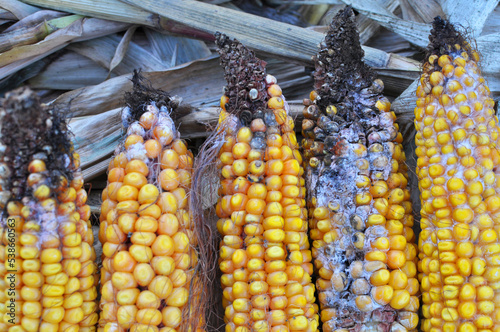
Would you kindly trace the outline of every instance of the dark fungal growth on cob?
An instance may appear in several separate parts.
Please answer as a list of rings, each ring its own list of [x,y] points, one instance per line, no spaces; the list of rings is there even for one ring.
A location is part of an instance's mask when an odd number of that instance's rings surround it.
[[[221,65],[224,69],[227,84],[224,95],[226,100],[220,104],[230,113],[237,114],[240,120],[245,124],[249,124],[253,118],[262,118],[268,98],[265,81],[265,61],[259,59],[255,56],[254,52],[247,48],[236,39],[232,40],[224,34],[217,33],[215,34]]]
[[[499,256],[500,246],[498,223],[500,219],[500,169],[499,137],[500,129],[495,110],[495,103],[479,66],[479,54],[450,22],[436,18],[429,38],[430,42],[416,94],[415,116],[417,168],[421,205],[421,231],[419,235],[419,274],[422,292],[422,331],[432,331],[439,319],[442,331],[494,331],[500,328],[499,312],[500,278]],[[443,295],[444,301],[440,303],[435,294]]]
[[[354,97],[353,91],[359,91],[372,85],[375,76],[371,69],[363,62],[364,51],[362,50],[359,39],[359,35],[355,28],[354,17],[351,10],[343,10],[332,22],[324,41],[320,44],[320,49],[315,57],[315,64],[316,70],[314,75],[315,83],[315,89],[318,94],[316,105],[321,108],[325,108],[330,105],[351,99]],[[383,86],[375,89],[374,93],[382,92]],[[350,106],[359,106],[357,102],[352,102]],[[352,109],[346,109],[347,113]]]
[[[15,317],[4,316],[0,323],[0,331],[59,331],[78,330],[84,332],[94,331],[97,323],[96,304],[98,276],[95,263],[96,255],[93,246],[94,239],[90,219],[90,207],[86,203],[87,197],[82,174],[79,168],[79,156],[74,151],[64,117],[65,112],[41,104],[36,94],[26,87],[8,93],[1,109],[2,117],[1,144],[2,148],[0,181],[2,191],[0,233],[0,278],[10,283],[0,283],[0,291],[7,305],[15,301]],[[15,292],[8,289],[15,286]]]
[[[126,130],[130,124],[135,121],[139,121],[148,104],[154,101],[157,108],[166,107],[169,111],[174,109],[179,105],[173,103],[173,99],[168,92],[153,88],[150,82],[149,82],[141,75],[140,71],[134,70],[134,73],[132,77],[133,91],[125,93],[125,102],[127,107],[122,114],[123,126]]]
[[[21,199],[29,189],[26,183],[29,173],[28,167],[31,161],[37,159],[42,160],[46,163],[49,177],[47,179],[48,183],[53,189],[59,186],[62,175],[71,181],[74,172],[70,167],[73,163],[72,147],[70,141],[63,112],[47,109],[41,105],[38,96],[29,89],[18,89],[7,94],[3,103],[1,136],[0,140],[5,164],[0,166],[3,169],[9,169],[10,176],[6,179],[7,189],[11,191],[13,199]]]
[[[388,99],[382,95],[383,83],[362,60],[363,54],[355,24],[353,10],[349,6],[336,15],[316,58],[315,91],[311,92],[311,99],[304,100],[303,142],[310,221],[310,236],[315,264],[323,331],[357,331],[361,330],[394,331],[414,330],[418,323],[418,298],[419,284],[416,278],[416,251],[412,212],[407,185],[405,157],[401,144],[402,140]]]
[[[433,28],[429,37],[430,42],[426,50],[426,59],[432,55],[441,54],[449,54],[457,51],[455,44],[465,48],[461,51],[465,51],[470,57],[473,52],[465,38],[455,27],[455,26],[448,21],[438,16],[434,19]]]

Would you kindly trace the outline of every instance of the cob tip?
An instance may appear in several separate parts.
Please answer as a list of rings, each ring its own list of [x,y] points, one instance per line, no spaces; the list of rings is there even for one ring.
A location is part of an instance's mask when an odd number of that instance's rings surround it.
[[[442,67],[436,59],[443,55],[462,54],[460,53],[466,52],[464,56],[472,58],[476,61],[479,61],[479,54],[471,46],[464,35],[464,32],[458,30],[456,26],[447,20],[437,16],[432,23],[433,27],[429,36],[429,44],[426,50],[425,59],[426,65],[424,65],[424,72],[429,72],[435,70],[440,70]]]
[[[224,34],[217,32],[215,36],[221,64],[224,70],[227,85],[224,89],[224,95],[221,100],[221,107],[231,114],[237,115],[243,124],[248,124],[251,120],[254,113],[261,112],[265,110],[268,97],[266,86],[266,62],[256,57],[253,51],[249,49],[236,39],[231,39]]]
[[[122,112],[122,122],[125,129],[129,127],[131,123],[140,119],[143,113],[147,111],[147,106],[152,103],[158,108],[166,107],[170,111],[177,108],[182,100],[175,96],[171,96],[169,93],[162,90],[153,88],[152,84],[141,74],[140,70],[135,70],[131,79],[133,86],[132,92],[125,92],[125,100],[127,107],[124,108]]]
[[[368,87],[372,84],[375,76],[371,69],[363,62],[364,53],[359,40],[359,34],[356,27],[354,11],[348,6],[337,13],[330,25],[324,41],[320,45],[318,53],[315,59],[316,71],[314,75],[315,81],[315,89],[318,94],[317,103],[320,108],[342,101],[347,97],[350,91],[357,91],[363,88]]]
[[[11,170],[9,181],[12,185],[11,191],[14,198],[21,199],[26,193],[26,180],[29,174],[28,166],[32,156],[45,160],[50,172],[50,185],[54,188],[59,187],[62,175],[71,181],[73,169],[67,167],[74,164],[73,155],[73,148],[69,136],[64,111],[46,107],[42,105],[38,96],[35,92],[28,88],[23,87],[8,93],[3,102],[3,112],[0,141],[3,152],[3,159],[7,168]]]

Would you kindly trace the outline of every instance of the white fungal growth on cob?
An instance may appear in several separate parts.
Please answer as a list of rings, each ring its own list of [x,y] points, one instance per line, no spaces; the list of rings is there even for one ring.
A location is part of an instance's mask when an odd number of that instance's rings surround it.
[[[147,87],[136,73],[134,80],[134,92],[127,95],[128,106],[122,115],[127,136],[110,163],[108,173],[108,184],[102,195],[100,239],[103,245],[103,266],[101,272],[101,310],[98,331],[113,332],[129,331],[133,332],[202,331],[204,317],[200,313],[199,301],[202,287],[195,272],[198,260],[196,228],[190,214],[189,200],[193,160],[193,156],[180,136],[169,114],[175,107],[169,94]]]
[[[417,169],[421,201],[421,232],[419,238],[419,268],[422,292],[422,331],[431,331],[438,328],[444,331],[498,331],[500,327],[500,242],[499,238],[500,204],[500,180],[498,138],[500,129],[489,89],[478,65],[479,55],[456,29],[448,22],[438,17],[434,21],[420,83],[416,93],[418,98],[415,114]]]
[[[315,89],[305,101],[303,128],[303,147],[306,167],[312,250],[318,278],[316,283],[319,295],[323,331],[404,331],[416,329],[418,323],[419,287],[416,272],[416,249],[411,206],[402,141],[389,101],[382,94],[383,84],[362,60],[363,55],[351,8],[347,7],[336,15],[316,58]]]

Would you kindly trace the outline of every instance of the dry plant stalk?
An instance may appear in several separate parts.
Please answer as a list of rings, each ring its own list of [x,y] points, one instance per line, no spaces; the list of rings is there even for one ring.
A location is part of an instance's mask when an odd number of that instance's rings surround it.
[[[316,332],[319,324],[314,285],[311,281],[313,270],[312,259],[308,237],[307,211],[305,207],[305,186],[302,163],[294,130],[294,120],[289,114],[289,109],[275,78],[265,73],[265,63],[239,42],[221,34],[215,34],[227,85],[221,99],[220,130],[226,135],[218,156],[220,186],[216,212],[218,217],[217,228],[223,237],[220,246],[220,265],[225,313],[226,331],[305,331]]]
[[[79,168],[79,155],[74,152],[63,111],[42,106],[36,94],[26,87],[7,93],[0,112],[1,120],[0,155],[0,215],[0,296],[3,308],[7,308],[0,315],[0,331],[76,331],[93,332],[97,323],[96,304],[98,276],[95,262],[94,239],[90,222],[90,207],[86,204],[87,194],[83,187],[83,178]]]
[[[108,174],[108,184],[102,193],[103,202],[101,208],[99,239],[103,245],[103,264],[101,274],[101,311],[99,323],[99,331],[154,331],[165,332],[174,329],[180,331],[203,331],[205,307],[203,303],[205,289],[204,272],[206,258],[198,252],[199,245],[203,245],[203,231],[190,212],[190,203],[193,156],[180,136],[171,117],[171,112],[175,112],[179,105],[177,99],[160,90],[154,89],[136,72],[133,77],[134,91],[126,95],[127,105],[121,114],[126,136],[109,165]]]
[[[479,54],[453,25],[438,17],[434,21],[420,83],[416,91],[417,99],[415,114],[417,169],[421,202],[421,232],[419,238],[419,270],[421,278],[422,294],[423,331],[430,331],[437,320],[444,331],[454,331],[498,330],[500,326],[500,248],[499,232],[500,210],[500,179],[499,126],[489,88],[478,66]]]
[[[303,142],[311,232],[312,250],[318,277],[316,284],[318,290],[323,331],[402,331],[415,330],[418,324],[419,284],[417,277],[417,248],[412,227],[414,222],[407,183],[407,170],[402,144],[403,139],[387,98],[382,95],[384,84],[363,61],[363,53],[356,28],[352,9],[348,6],[336,15],[316,58],[315,89],[304,103]]]

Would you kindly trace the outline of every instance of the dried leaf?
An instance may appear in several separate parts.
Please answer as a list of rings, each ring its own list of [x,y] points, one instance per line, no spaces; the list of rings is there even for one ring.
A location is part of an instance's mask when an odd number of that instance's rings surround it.
[[[28,45],[39,42],[58,29],[67,27],[82,17],[78,15],[70,15],[53,19],[47,22],[43,21],[35,26],[19,27],[11,31],[0,34],[0,53],[5,52],[15,47],[26,45]]]
[[[82,34],[82,19],[79,19],[66,28],[57,31],[50,35],[42,41],[32,45],[20,46],[6,52],[0,54],[0,67],[3,67],[16,61],[22,60],[37,56],[41,54],[49,54],[67,45],[69,42]]]
[[[480,35],[484,27],[485,22],[492,11],[497,7],[499,0],[438,0],[443,10],[447,17],[452,23],[456,23],[470,28],[476,37]]]
[[[81,158],[81,167],[85,168],[111,154],[116,146],[121,135],[121,120],[120,113],[121,109],[115,109],[90,117],[86,117],[74,118],[69,122],[69,126],[75,137],[74,141],[75,147]],[[60,105],[64,107],[66,105]]]
[[[45,68],[40,74],[29,80],[29,84],[32,88],[39,89],[69,90],[81,88],[86,86],[99,84],[105,80],[108,74],[107,70],[95,62],[88,58],[73,52],[68,52],[60,57]]]
[[[17,0],[0,0],[0,8],[2,8],[12,13],[19,20],[20,20],[40,10],[39,8],[32,6],[29,5]]]
[[[31,27],[43,22],[44,21],[49,21],[53,19],[67,15],[67,13],[57,11],[47,10],[41,10],[32,14],[13,24],[3,31],[3,33],[11,32],[12,31],[23,28]]]
[[[444,17],[445,16],[439,4],[436,0],[421,0],[417,1],[403,0],[399,0],[401,7],[404,20],[414,21],[424,23],[428,23],[432,22],[435,17],[438,16]]]
[[[500,31],[500,6],[497,6],[493,12],[489,15],[484,25],[482,32],[483,35],[485,35],[493,33]]]
[[[357,18],[357,24],[359,32],[361,45],[369,40],[372,37],[380,30],[380,26],[377,22],[372,20],[364,15],[360,14]],[[380,0],[380,5],[387,9],[391,14],[398,8],[399,2],[396,0]]]
[[[155,23],[158,19],[157,16],[141,9],[127,4],[117,0],[101,0],[97,1],[93,0],[22,0],[25,2],[33,5],[87,16],[116,21],[151,26],[160,27]],[[0,0],[9,2],[12,0]]]
[[[419,52],[415,48],[411,46],[410,42],[409,42],[399,35],[389,30],[382,28],[376,36],[376,37],[368,41],[366,45],[375,48],[382,50],[389,53],[395,53],[399,55],[406,56],[413,56]]]
[[[16,29],[10,32],[5,32],[0,35],[0,53],[7,51],[11,49],[16,46],[18,47],[20,46],[32,44],[38,42],[43,39],[50,33],[48,27],[45,23],[40,23],[33,27],[29,27]]]
[[[45,57],[40,60],[33,63],[23,68],[9,76],[1,80],[0,81],[0,94],[3,94],[7,92],[20,86],[24,82],[37,75],[51,62],[50,55],[49,57]]]
[[[102,161],[97,162],[94,164],[82,169],[82,174],[85,182],[87,182],[91,180],[104,173],[108,167],[111,155],[110,156],[106,156]],[[91,212],[96,213],[100,213],[100,201],[96,208]],[[100,195],[98,195],[99,200],[100,199]]]
[[[416,95],[416,91],[419,84],[419,80],[417,79],[397,98],[393,101],[392,105],[392,109],[395,113],[398,119],[398,122],[403,123],[410,122],[408,121],[413,121],[414,117],[413,113],[416,103],[417,98]]]
[[[80,41],[99,37],[105,34],[113,33],[125,29],[128,25],[124,23],[114,22],[90,18],[92,19],[80,19],[63,29],[58,30],[47,37],[43,40],[35,44],[17,47],[0,55],[0,79],[4,78],[13,73],[39,60],[44,57],[57,51],[66,46],[72,41]]]
[[[480,65],[485,76],[495,76],[500,77],[500,33],[495,33],[481,36],[478,38],[476,40],[477,47],[480,52],[481,56],[481,60]]]
[[[171,67],[175,66],[176,61],[177,61],[178,45],[176,44],[173,51],[172,57],[170,63],[170,65]]]
[[[320,4],[322,5],[310,6],[304,6],[305,10],[302,11],[302,15],[301,15],[305,21],[311,25],[317,25],[325,14],[328,12],[329,6],[328,4]]]
[[[372,19],[388,29],[397,33],[407,40],[416,45],[422,47],[426,47],[428,43],[428,36],[431,29],[431,25],[427,24],[402,20],[390,12],[386,9],[379,5],[377,1],[363,0],[343,0],[343,2],[350,5],[357,10],[371,19]]]
[[[198,30],[177,23],[173,21],[167,20],[144,10],[127,4],[119,0],[24,0],[24,2],[34,5],[53,9],[112,21],[136,24],[162,29],[172,32],[196,38],[211,39],[211,36]]]
[[[205,43],[199,40],[175,36],[163,33],[150,29],[145,29],[145,32],[148,39],[152,46],[153,53],[163,62],[172,66],[192,61],[209,56],[211,54],[210,50]]]
[[[117,47],[114,55],[112,59],[111,60],[109,67],[109,75],[113,71],[118,64],[122,61],[124,57],[134,33],[137,28],[136,24],[128,29],[123,37],[120,41]]]
[[[0,68],[0,80],[3,80],[2,81],[11,75],[27,67],[51,54],[45,54],[45,53],[37,56],[26,59],[19,60],[9,64]],[[60,49],[64,47],[64,44],[57,49],[53,49],[51,53],[55,52]]]
[[[83,22],[82,29],[83,31],[81,36],[73,40],[72,42],[78,42],[101,37],[116,33],[127,29],[130,25],[122,22],[118,22],[107,20],[100,19],[96,18],[85,18]]]
[[[17,20],[17,17],[9,11],[8,11],[4,9],[0,8],[0,24],[5,24],[3,23],[11,21],[13,20]]]
[[[93,39],[80,43],[75,43],[68,46],[68,49],[85,56],[96,62],[103,67],[109,70],[112,59],[120,42],[121,38],[116,35],[111,35]],[[117,65],[113,71],[116,74],[121,75],[133,72],[133,70],[141,68],[144,71],[160,71],[169,68],[164,63],[142,47],[133,42],[130,42],[127,53],[125,53],[121,62]]]

